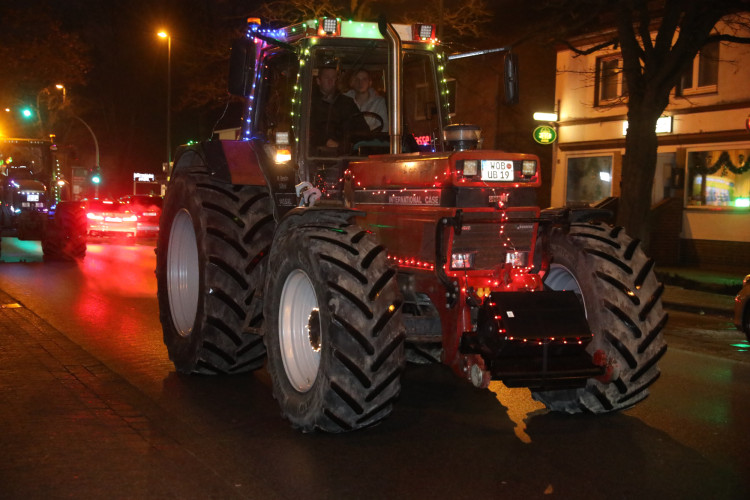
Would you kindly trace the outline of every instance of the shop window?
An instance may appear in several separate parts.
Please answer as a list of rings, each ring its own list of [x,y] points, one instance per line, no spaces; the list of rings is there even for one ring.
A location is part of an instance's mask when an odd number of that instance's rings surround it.
[[[627,95],[627,87],[622,70],[622,59],[619,57],[607,57],[597,59],[596,82],[596,87],[597,91],[596,98],[596,105],[610,104],[614,101],[616,101]]]
[[[687,206],[734,207],[750,207],[750,149],[736,149],[732,150],[697,151],[688,153],[687,172],[688,170],[687,201]]]
[[[702,93],[709,93],[717,91],[718,77],[719,55],[719,42],[713,42],[704,46],[696,56],[681,78],[678,90],[679,95],[686,95]]]
[[[574,157],[568,159],[567,165],[566,202],[567,206],[579,206],[591,204],[611,196],[612,190],[612,176],[613,158],[610,154],[606,156]]]

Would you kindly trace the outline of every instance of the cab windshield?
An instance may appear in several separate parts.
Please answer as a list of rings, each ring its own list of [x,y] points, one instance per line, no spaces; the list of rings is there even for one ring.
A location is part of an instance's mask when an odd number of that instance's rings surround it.
[[[383,42],[374,42],[368,47],[316,47],[312,54],[312,81],[306,101],[309,107],[307,131],[307,147],[309,158],[319,158],[349,156],[360,157],[372,154],[384,154],[389,152],[387,93],[387,48]],[[438,109],[438,98],[433,55],[427,52],[407,51],[404,55],[403,64],[402,127],[404,152],[433,152],[440,146],[435,138],[440,136],[440,124]]]

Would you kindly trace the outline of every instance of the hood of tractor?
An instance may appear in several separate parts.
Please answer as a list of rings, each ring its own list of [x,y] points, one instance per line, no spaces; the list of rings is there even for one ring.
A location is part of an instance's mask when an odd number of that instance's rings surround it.
[[[532,188],[540,187],[539,160],[537,156],[528,154],[510,153],[494,150],[469,150],[465,151],[429,154],[421,153],[371,156],[367,159],[350,163],[347,174],[354,190],[365,190],[419,188],[469,187],[485,189]]]

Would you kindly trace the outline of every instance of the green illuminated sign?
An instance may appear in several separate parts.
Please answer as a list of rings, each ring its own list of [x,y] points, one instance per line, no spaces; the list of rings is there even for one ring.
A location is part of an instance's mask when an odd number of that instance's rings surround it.
[[[549,144],[554,143],[557,137],[557,134],[554,128],[549,126],[539,126],[534,129],[533,133],[533,137],[536,142],[540,144]]]

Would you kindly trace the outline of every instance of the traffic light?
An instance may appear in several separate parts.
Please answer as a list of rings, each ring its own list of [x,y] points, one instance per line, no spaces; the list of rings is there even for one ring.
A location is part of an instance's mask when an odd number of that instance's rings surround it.
[[[95,185],[99,185],[101,182],[101,176],[100,169],[97,167],[91,171],[89,178],[90,182]]]
[[[25,107],[21,109],[21,114],[23,118],[27,119],[31,119],[34,115],[33,110],[29,107]]]

